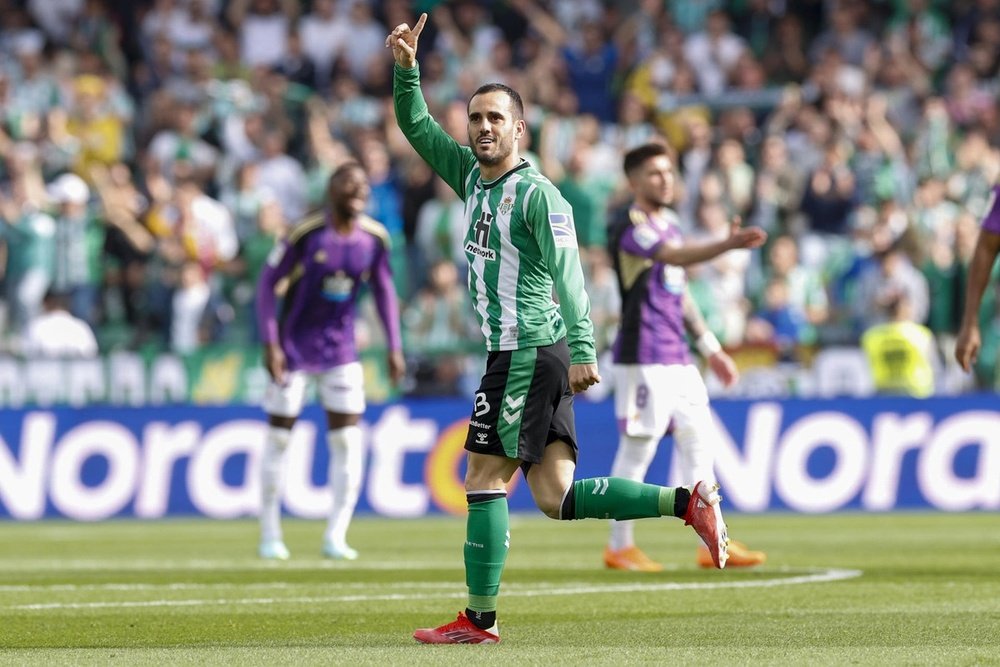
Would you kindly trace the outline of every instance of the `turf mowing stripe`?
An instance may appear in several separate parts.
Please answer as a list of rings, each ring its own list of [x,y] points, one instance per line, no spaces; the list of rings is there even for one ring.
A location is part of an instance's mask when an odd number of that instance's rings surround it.
[[[858,577],[863,574],[861,570],[838,569],[828,569],[798,576],[738,581],[673,583],[642,583],[540,587],[536,586],[526,587],[522,590],[516,586],[505,587],[504,597],[560,596],[636,592],[722,589],[727,588],[759,588],[839,581]],[[465,592],[439,590],[420,594],[394,594],[275,598],[249,598],[198,600],[167,600],[94,602],[86,603],[37,603],[0,607],[0,610],[35,611],[40,610],[205,606],[214,605],[268,605],[282,603],[307,604],[382,601],[396,601],[464,598]]]

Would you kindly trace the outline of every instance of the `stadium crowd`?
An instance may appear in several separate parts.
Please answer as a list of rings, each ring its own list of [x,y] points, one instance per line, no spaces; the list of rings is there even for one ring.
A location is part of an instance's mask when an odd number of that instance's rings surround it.
[[[501,81],[520,91],[529,109],[524,151],[572,203],[600,347],[612,341],[620,303],[605,243],[608,212],[627,202],[620,159],[628,148],[662,136],[676,152],[681,193],[676,206],[690,239],[725,236],[732,215],[767,229],[771,239],[762,251],[735,251],[690,271],[692,289],[717,337],[730,349],[767,350],[775,361],[807,362],[818,348],[857,344],[871,327],[898,319],[927,327],[934,336],[938,365],[951,359],[968,262],[1000,168],[1000,0],[642,0],[606,2],[591,0],[0,0],[0,239],[2,351],[35,353],[28,327],[65,309],[91,327],[101,350],[153,346],[183,354],[214,343],[255,344],[252,294],[274,240],[321,201],[327,176],[348,158],[361,161],[372,183],[370,214],[389,229],[414,391],[454,392],[468,371],[462,358],[437,352],[480,348],[464,283],[462,204],[413,152],[395,125],[391,100],[392,58],[383,46],[389,28],[429,10],[421,57],[423,87],[432,113],[455,138],[465,141],[465,99],[484,81]],[[980,383],[993,386],[1000,336],[996,293],[984,298]],[[373,308],[359,334],[366,346],[379,346]]]

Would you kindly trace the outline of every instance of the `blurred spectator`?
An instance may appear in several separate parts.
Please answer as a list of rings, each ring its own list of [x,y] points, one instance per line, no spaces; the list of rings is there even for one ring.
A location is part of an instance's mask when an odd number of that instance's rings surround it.
[[[42,312],[32,320],[27,329],[21,351],[24,356],[31,358],[92,358],[98,355],[98,344],[92,329],[85,321],[72,315],[68,310],[68,299],[64,294],[51,290],[44,295]]]
[[[167,180],[172,182],[178,179],[194,179],[203,185],[211,183],[218,158],[217,150],[201,138],[197,129],[197,106],[192,100],[173,100],[172,113],[173,129],[163,129],[153,137],[147,152],[153,161],[149,166],[158,169]]]
[[[305,215],[307,208],[306,176],[301,163],[289,155],[286,151],[287,140],[283,132],[277,128],[264,131],[261,157],[257,167],[257,186],[274,196],[286,220],[294,224]]]
[[[298,30],[303,52],[315,65],[319,87],[323,89],[328,81],[335,61],[347,47],[351,39],[349,27],[345,21],[337,17],[335,0],[313,0],[312,11],[301,17]]]
[[[54,271],[51,288],[65,296],[70,313],[92,328],[97,324],[97,313],[102,280],[101,257],[104,247],[105,234],[103,222],[89,212],[88,206],[90,191],[84,180],[74,174],[63,174],[47,187],[48,198],[55,207],[53,215],[55,225],[54,242]]]
[[[580,113],[594,115],[601,123],[614,122],[616,96],[613,84],[620,66],[618,46],[606,37],[606,26],[598,19],[584,21],[578,33],[569,33],[556,19],[533,0],[512,0],[511,5],[524,14],[532,28],[538,31],[551,47],[559,50],[565,65],[567,82],[577,98]]]
[[[621,293],[608,251],[603,246],[593,246],[587,249],[584,261],[586,277],[586,289],[591,301],[591,319],[594,325],[594,333],[596,348],[599,355],[613,344],[617,331],[621,309]]]
[[[754,200],[756,208],[750,221],[772,233],[799,233],[803,227],[799,205],[803,195],[805,176],[799,168],[789,160],[785,139],[783,135],[775,134],[767,137],[762,144],[759,172],[755,184]]]
[[[808,342],[806,332],[808,327],[805,312],[791,301],[789,285],[781,279],[773,279],[766,284],[759,308],[755,311],[755,315],[747,324],[746,340],[751,343],[764,343],[774,346],[782,359],[792,359],[798,346]]]
[[[96,165],[109,166],[118,162],[123,158],[125,144],[124,127],[121,119],[113,113],[107,98],[107,89],[104,81],[96,75],[89,74],[78,77],[74,83],[74,102],[66,122],[65,132],[75,140],[75,158],[73,166],[75,172],[85,178],[89,178],[90,171]]]
[[[277,200],[273,192],[266,186],[261,185],[259,181],[259,166],[254,162],[248,162],[240,166],[236,174],[235,182],[230,186],[225,187],[220,196],[220,201],[229,211],[233,218],[238,239],[242,242],[251,236],[257,233],[259,218],[264,207],[270,204],[277,204]],[[281,213],[279,205],[278,213]]]
[[[458,392],[460,380],[467,369],[467,359],[460,352],[475,334],[472,310],[467,290],[458,281],[458,274],[452,261],[440,260],[431,265],[426,286],[420,289],[403,313],[402,322],[408,351],[416,357],[413,363],[416,383],[415,394],[453,394]]]
[[[170,304],[169,344],[173,351],[182,354],[187,354],[197,351],[202,345],[215,339],[219,334],[219,327],[223,320],[222,310],[205,276],[203,267],[197,261],[186,261],[180,266],[178,283],[172,294]]]
[[[720,8],[710,11],[705,21],[704,29],[689,36],[685,43],[684,54],[687,61],[694,70],[698,78],[698,91],[705,95],[712,96],[721,94],[726,88],[731,73],[746,49],[746,45],[743,39],[731,31],[731,24],[728,14]]]
[[[843,61],[856,67],[861,66],[869,49],[874,43],[874,39],[870,32],[858,24],[863,3],[842,1],[834,3],[830,15],[830,25],[810,45],[810,56],[814,63],[819,61],[828,51],[835,51]]]
[[[346,22],[349,35],[349,46],[341,51],[340,58],[346,66],[350,74],[358,80],[363,81],[374,61],[380,58],[385,64],[385,37],[389,30],[376,19],[373,13],[372,3],[367,0],[344,0],[348,8]]]
[[[906,395],[921,398],[930,396],[934,391],[934,377],[935,353],[932,334],[928,328],[916,322],[908,297],[900,292],[884,304],[884,323],[873,325],[866,330],[860,341],[869,361],[876,389],[880,393]]]
[[[441,262],[450,262],[459,266],[464,265],[465,215],[465,204],[441,178],[434,177],[434,196],[421,206],[417,215],[415,240],[423,259],[431,266]]]
[[[83,12],[85,0],[29,0],[26,4],[27,9],[34,21],[44,30],[47,37],[55,43],[60,44],[66,44],[72,34],[76,21]]]
[[[929,306],[929,291],[926,279],[914,266],[903,250],[901,244],[897,242],[884,251],[878,252],[873,263],[860,275],[854,303],[854,314],[862,330],[866,330],[877,324],[884,322],[887,316],[889,306],[905,297],[905,312],[915,322],[926,322]]]
[[[230,0],[225,14],[230,24],[236,28],[240,36],[240,58],[250,67],[274,65],[286,55],[287,47],[287,38],[292,24],[297,17],[299,3],[294,0]]]
[[[28,166],[11,181],[9,195],[0,193],[0,238],[5,242],[7,259],[4,281],[7,301],[10,312],[8,325],[11,332],[22,332],[39,313],[44,296],[51,284],[54,268],[55,223],[51,217],[42,211],[42,196],[38,191],[40,187],[40,179],[34,167]]]
[[[772,304],[786,304],[792,314],[791,318],[795,323],[795,336],[790,339],[796,344],[812,345],[818,342],[818,329],[826,323],[830,315],[829,304],[821,273],[799,263],[798,250],[795,239],[787,235],[780,235],[771,241],[768,248],[768,260],[763,279],[763,290],[758,289],[754,296],[758,309],[763,308],[778,309]],[[773,288],[778,283],[782,289]]]
[[[745,279],[752,251],[739,249],[728,252],[705,264],[688,267],[692,282],[702,283],[711,295],[711,301],[721,318],[722,330],[716,334],[725,346],[738,345],[743,341],[748,305],[745,299]],[[714,242],[727,238],[730,233],[730,216],[721,200],[704,199],[698,209],[698,225],[692,235],[692,239],[697,242]],[[710,312],[705,306],[702,312]]]

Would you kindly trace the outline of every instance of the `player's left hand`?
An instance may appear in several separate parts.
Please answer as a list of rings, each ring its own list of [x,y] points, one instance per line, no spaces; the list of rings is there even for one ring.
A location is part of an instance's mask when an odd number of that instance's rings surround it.
[[[719,351],[707,358],[707,362],[710,369],[718,377],[725,387],[730,387],[738,381],[739,377],[739,372],[733,359],[724,351]]]
[[[387,357],[387,362],[390,379],[394,387],[398,386],[405,376],[406,368],[405,359],[401,350],[389,350]]]
[[[599,373],[597,363],[591,364],[571,364],[569,371],[569,382],[571,390],[575,393],[585,391],[591,386],[600,382],[601,378]]]

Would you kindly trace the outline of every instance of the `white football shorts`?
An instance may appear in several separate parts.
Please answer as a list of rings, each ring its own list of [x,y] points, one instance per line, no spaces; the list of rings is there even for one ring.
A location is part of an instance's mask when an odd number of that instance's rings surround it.
[[[263,402],[263,409],[269,415],[285,417],[298,417],[302,411],[309,380],[315,379],[320,402],[324,409],[329,412],[344,414],[363,414],[366,406],[363,379],[363,368],[361,363],[357,361],[335,367],[320,373],[310,373],[303,371],[293,371],[288,373],[284,384],[280,384],[272,380],[267,388]]]
[[[698,438],[710,433],[713,426],[706,386],[697,367],[693,365],[666,364],[629,364],[613,366],[615,393],[615,412],[621,434],[637,437],[662,437],[673,421],[675,434]]]

